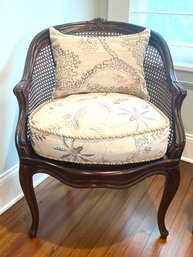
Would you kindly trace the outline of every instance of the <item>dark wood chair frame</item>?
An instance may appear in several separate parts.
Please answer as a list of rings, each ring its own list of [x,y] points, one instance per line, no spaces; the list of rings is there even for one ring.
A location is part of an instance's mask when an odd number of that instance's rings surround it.
[[[156,175],[163,175],[165,178],[165,185],[163,194],[158,211],[157,217],[161,238],[165,238],[169,235],[165,225],[165,216],[168,208],[178,188],[180,180],[180,158],[185,145],[185,135],[181,117],[181,105],[186,95],[186,91],[177,81],[174,70],[170,53],[167,45],[163,38],[157,33],[152,30],[144,64],[145,76],[148,90],[150,97],[150,101],[163,111],[167,115],[170,120],[170,134],[167,152],[163,158],[158,160],[138,164],[116,165],[82,165],[42,158],[35,153],[31,145],[31,135],[28,123],[28,118],[33,109],[44,102],[50,100],[55,81],[55,66],[52,55],[48,28],[36,35],[31,43],[27,55],[22,79],[14,88],[14,92],[17,98],[19,106],[19,114],[15,137],[16,145],[20,161],[19,175],[22,189],[31,212],[32,222],[29,234],[31,238],[35,237],[37,232],[39,221],[39,212],[32,179],[34,174],[39,173],[45,173],[51,175],[65,184],[77,188],[94,188],[98,187],[122,189],[130,187],[151,176]],[[126,23],[105,21],[102,19],[98,18],[91,21],[71,23],[55,26],[55,28],[64,33],[69,34],[92,36],[112,36],[136,33],[144,30],[144,27]]]

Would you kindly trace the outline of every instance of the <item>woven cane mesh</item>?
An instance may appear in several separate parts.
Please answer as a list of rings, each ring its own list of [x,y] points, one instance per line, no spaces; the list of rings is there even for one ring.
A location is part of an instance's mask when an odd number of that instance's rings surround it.
[[[167,78],[165,70],[165,67],[162,59],[161,56],[156,48],[150,45],[149,45],[147,49],[147,50],[144,62],[144,67],[146,83],[148,92],[150,97],[150,101],[166,114],[170,121],[170,128],[169,145],[171,145],[173,138],[173,130],[172,123],[173,125],[172,110],[172,95],[169,89],[168,84]]]
[[[29,97],[29,113],[38,106],[44,102],[49,100],[50,99],[52,94],[53,88],[55,85],[55,67],[54,62],[52,56],[50,44],[42,48],[36,60],[33,72],[30,90]]]
[[[31,85],[29,92],[29,114],[37,107],[41,104],[51,99],[53,89],[55,85],[55,67],[54,62],[52,57],[51,46],[48,44],[42,48],[39,53],[36,59],[33,71]],[[30,141],[30,135],[31,135],[29,127],[29,123],[28,125],[27,136]]]
[[[148,91],[150,96],[150,101],[163,111],[167,116],[170,120],[170,129],[169,146],[172,142],[173,137],[172,120],[172,97],[171,93],[168,88],[167,79],[164,64],[160,54],[157,49],[153,46],[149,44],[145,58],[144,65],[145,75],[147,86]],[[55,67],[50,46],[49,43],[46,45],[44,45],[37,56],[34,66],[32,77],[31,85],[29,95],[29,114],[38,106],[43,103],[51,99],[53,89],[55,85]],[[74,34],[84,36],[116,36],[124,34],[116,31],[114,32],[110,32],[98,28],[94,32],[93,30],[81,31],[76,31],[70,34]],[[28,128],[28,137],[30,141],[30,131]]]

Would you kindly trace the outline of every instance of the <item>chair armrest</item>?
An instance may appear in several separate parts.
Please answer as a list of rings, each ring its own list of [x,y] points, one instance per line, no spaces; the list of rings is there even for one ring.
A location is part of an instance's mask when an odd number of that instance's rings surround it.
[[[181,107],[184,100],[187,94],[187,92],[186,90],[178,81],[174,80],[173,83],[173,101],[172,106],[173,126],[173,141],[169,149],[168,150],[168,157],[173,159],[178,158],[176,159],[180,159],[185,145],[185,133],[183,124],[181,116]]]
[[[20,157],[29,156],[29,154],[31,151],[31,147],[28,140],[26,130],[27,132],[28,120],[28,98],[29,82],[26,80],[22,80],[14,87],[13,91],[17,98],[18,103],[19,107],[19,113],[18,117],[17,126],[15,134],[15,141],[18,153]]]

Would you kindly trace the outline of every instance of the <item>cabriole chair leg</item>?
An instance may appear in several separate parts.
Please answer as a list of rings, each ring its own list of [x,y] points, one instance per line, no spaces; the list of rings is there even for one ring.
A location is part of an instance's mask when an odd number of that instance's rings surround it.
[[[28,234],[30,238],[34,238],[36,235],[38,227],[39,221],[39,212],[36,198],[33,185],[33,175],[34,175],[32,171],[29,170],[31,169],[21,164],[20,167],[19,173],[20,177],[20,183],[26,200],[30,209],[32,218],[32,222],[31,227]]]
[[[165,225],[165,217],[167,210],[177,191],[179,185],[180,179],[180,172],[179,167],[174,168],[176,169],[169,169],[165,175],[165,185],[163,195],[160,204],[158,212],[157,221],[158,219],[158,225],[162,239],[166,239],[169,233],[168,232]]]

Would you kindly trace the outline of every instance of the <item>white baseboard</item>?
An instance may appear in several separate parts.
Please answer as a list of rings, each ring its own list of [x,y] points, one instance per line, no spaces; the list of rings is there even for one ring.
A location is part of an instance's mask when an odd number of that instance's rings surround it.
[[[193,164],[193,135],[191,134],[186,134],[186,145],[182,155],[182,160]]]
[[[21,187],[20,188],[18,169],[19,169],[19,165],[17,164],[7,171],[0,175],[0,215],[3,213],[12,206],[23,197],[23,193]],[[35,187],[45,180],[48,176],[49,175],[43,174],[35,174],[33,182]]]

